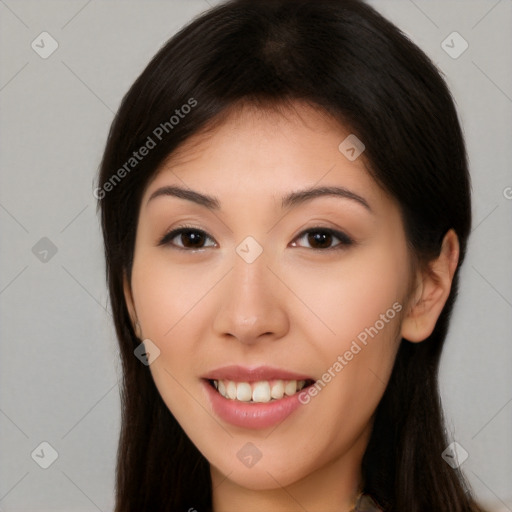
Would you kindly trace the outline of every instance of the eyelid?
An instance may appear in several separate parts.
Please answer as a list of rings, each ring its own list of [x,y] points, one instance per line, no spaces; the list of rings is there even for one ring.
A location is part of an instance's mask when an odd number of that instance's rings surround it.
[[[158,246],[164,246],[169,245],[176,249],[189,252],[194,251],[200,251],[208,247],[203,247],[196,249],[189,249],[180,247],[173,244],[171,246],[170,241],[175,238],[183,232],[190,231],[194,231],[202,234],[206,238],[214,240],[207,232],[202,229],[192,225],[183,224],[175,228],[170,229],[157,243]],[[215,245],[217,245],[215,241]]]

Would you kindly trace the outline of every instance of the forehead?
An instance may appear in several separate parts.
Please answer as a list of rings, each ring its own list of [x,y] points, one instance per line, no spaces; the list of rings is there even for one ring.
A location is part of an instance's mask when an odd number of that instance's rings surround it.
[[[288,153],[291,148],[294,153],[310,150],[312,144],[323,143],[318,149],[316,156],[320,161],[328,149],[336,149],[341,141],[350,134],[350,130],[344,126],[322,109],[299,101],[292,101],[286,104],[261,107],[247,102],[230,108],[219,119],[215,119],[203,129],[190,137],[167,158],[166,163],[179,165],[198,156],[217,154],[228,151],[242,159],[250,159],[253,154],[257,154],[260,159],[265,156],[273,160]],[[273,146],[273,151],[267,154],[263,149]],[[305,139],[310,139],[312,143],[304,145]]]
[[[289,191],[317,186],[341,186],[361,195],[365,195],[376,200],[384,194],[367,170],[364,154],[351,161],[340,149],[340,144],[352,136],[349,128],[342,125],[320,108],[297,102],[286,107],[264,108],[248,105],[232,111],[211,129],[201,131],[188,139],[166,159],[148,185],[145,194],[146,199],[157,189],[170,183],[205,191],[212,195],[234,199],[232,194],[245,198],[284,197]]]

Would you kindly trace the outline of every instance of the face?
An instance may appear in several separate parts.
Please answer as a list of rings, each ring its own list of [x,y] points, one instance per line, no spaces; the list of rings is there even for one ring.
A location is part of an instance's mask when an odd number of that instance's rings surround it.
[[[230,117],[205,138],[196,135],[161,167],[144,192],[140,210],[131,283],[124,288],[132,317],[139,322],[143,337],[158,347],[160,354],[149,367],[161,396],[190,439],[211,463],[214,486],[239,486],[249,489],[273,489],[317,478],[317,482],[325,482],[333,468],[355,479],[369,436],[373,415],[387,384],[400,340],[400,324],[410,282],[410,261],[398,206],[376,183],[364,168],[363,155],[351,162],[337,147],[351,133],[317,110],[298,104],[285,115],[247,108]]]

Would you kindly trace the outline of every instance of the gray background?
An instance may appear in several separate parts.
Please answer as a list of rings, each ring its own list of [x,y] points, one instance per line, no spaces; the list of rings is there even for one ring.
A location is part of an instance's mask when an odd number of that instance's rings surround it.
[[[119,424],[118,355],[104,281],[104,266],[98,219],[92,191],[109,125],[124,93],[157,50],[177,29],[216,2],[210,1],[0,1],[0,104],[1,108],[0,267],[0,511],[107,511],[112,509],[115,461]],[[441,369],[441,388],[450,434],[470,455],[462,467],[478,497],[498,510],[512,512],[512,268],[512,189],[510,124],[512,111],[511,30],[512,0],[467,1],[375,0],[371,3],[407,33],[443,71],[456,99],[466,135],[472,173],[475,221],[467,259],[462,274],[462,284]],[[455,30],[469,43],[469,48],[455,60],[440,45]],[[44,60],[30,45],[45,30],[58,42],[58,49]],[[52,450],[39,444],[46,440],[59,456],[47,470],[38,465],[51,462]],[[58,251],[53,255],[48,242],[47,237]],[[460,49],[460,41],[448,44]]]

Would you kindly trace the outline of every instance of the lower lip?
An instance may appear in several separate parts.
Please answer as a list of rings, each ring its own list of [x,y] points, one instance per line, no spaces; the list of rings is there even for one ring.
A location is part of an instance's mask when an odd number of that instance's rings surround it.
[[[283,421],[295,411],[302,404],[299,400],[299,393],[295,393],[294,395],[265,403],[252,403],[238,401],[225,398],[217,392],[207,380],[203,380],[205,389],[212,406],[214,413],[226,422],[238,427],[249,429],[262,429],[271,427]]]

